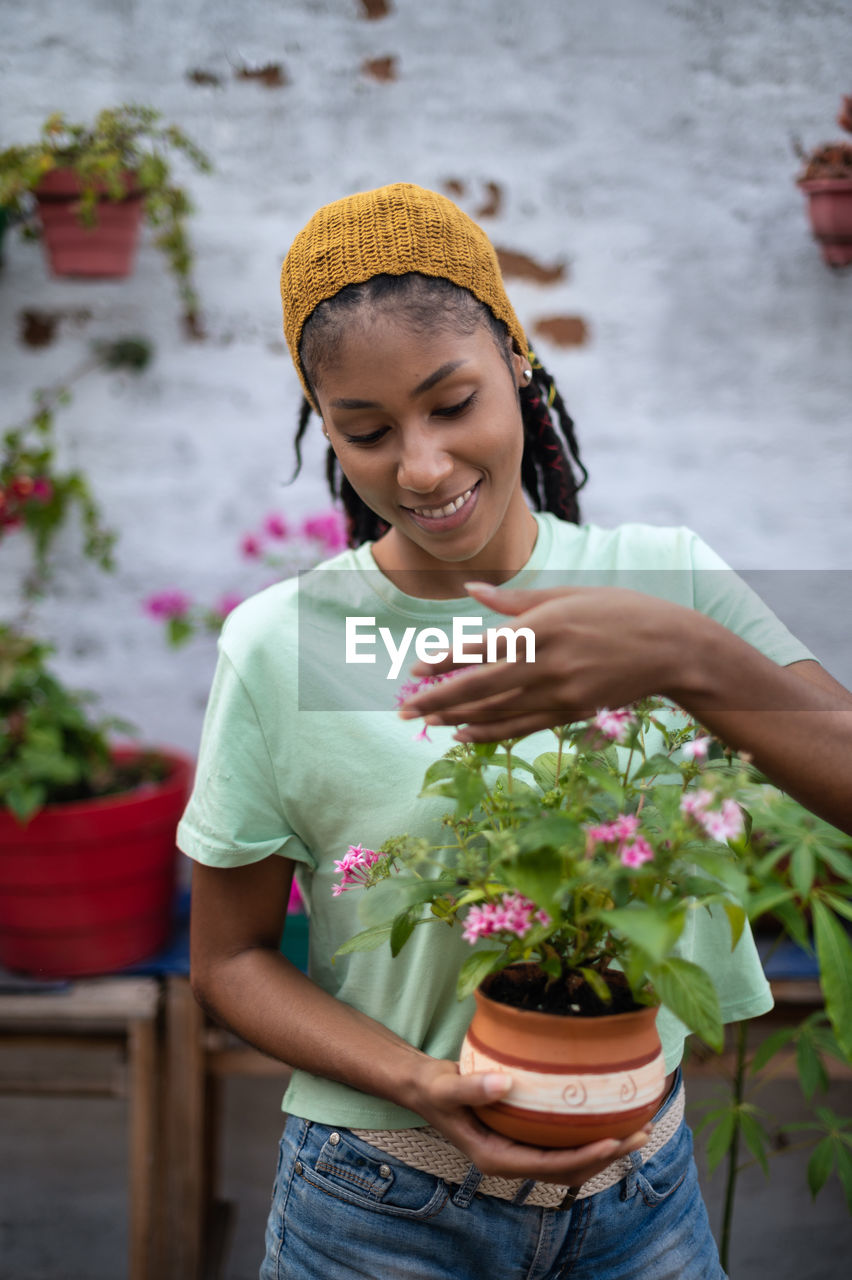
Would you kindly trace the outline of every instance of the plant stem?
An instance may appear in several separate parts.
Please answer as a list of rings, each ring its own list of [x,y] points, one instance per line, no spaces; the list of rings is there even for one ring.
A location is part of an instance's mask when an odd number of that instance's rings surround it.
[[[736,1186],[739,1171],[738,1163],[740,1132],[740,1109],[744,1100],[748,1028],[748,1021],[741,1021],[736,1025],[737,1045],[736,1064],[733,1080],[734,1102],[736,1110],[736,1121],[728,1153],[727,1172],[723,1218],[721,1232],[720,1259],[723,1270],[727,1273],[729,1269],[728,1261]]]

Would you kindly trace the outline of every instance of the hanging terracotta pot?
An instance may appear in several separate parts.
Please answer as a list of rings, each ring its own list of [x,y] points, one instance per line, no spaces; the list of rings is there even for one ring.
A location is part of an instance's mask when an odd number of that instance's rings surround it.
[[[802,178],[798,184],[808,197],[809,217],[814,236],[819,242],[823,258],[827,264],[833,267],[848,266],[852,261],[852,180],[843,177],[833,178]]]
[[[142,215],[142,192],[136,188],[132,174],[126,174],[123,181],[128,194],[118,201],[104,197],[97,202],[97,225],[88,226],[81,223],[78,215],[81,186],[76,173],[69,169],[55,169],[44,176],[35,193],[49,265],[54,275],[109,278],[121,278],[132,274]]]
[[[515,1140],[537,1146],[573,1148],[608,1137],[626,1137],[637,1131],[654,1116],[663,1096],[666,1071],[656,1024],[656,1007],[641,1007],[628,1012],[589,1017],[535,1012],[500,1003],[488,996],[493,980],[514,970],[522,981],[523,964],[487,978],[475,995],[476,1010],[462,1047],[459,1064],[462,1074],[483,1071],[506,1071],[513,1077],[513,1088],[504,1100],[475,1110],[487,1126]]]
[[[172,930],[177,858],[174,832],[186,802],[192,774],[192,761],[178,754],[161,752],[169,767],[164,781],[143,784],[134,790],[91,800],[46,806],[24,827],[6,811],[0,811],[0,965],[40,977],[71,977],[112,972],[155,954],[166,942]],[[116,751],[116,757],[128,761],[136,752]]]

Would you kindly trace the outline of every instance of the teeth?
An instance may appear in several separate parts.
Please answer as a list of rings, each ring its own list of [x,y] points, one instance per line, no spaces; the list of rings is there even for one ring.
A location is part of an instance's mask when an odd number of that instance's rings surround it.
[[[442,507],[434,508],[415,508],[415,513],[426,518],[437,518],[449,516],[462,507],[474,491],[472,487],[456,499],[450,503]]]

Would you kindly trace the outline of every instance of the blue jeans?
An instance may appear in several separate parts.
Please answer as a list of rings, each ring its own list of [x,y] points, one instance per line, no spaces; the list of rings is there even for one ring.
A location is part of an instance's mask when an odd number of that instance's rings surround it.
[[[570,1210],[541,1209],[476,1194],[477,1171],[459,1188],[394,1160],[348,1132],[290,1116],[281,1141],[260,1280],[500,1280],[712,1280],[725,1280],[697,1181],[691,1132],[685,1122],[661,1149],[612,1188],[576,1202]]]

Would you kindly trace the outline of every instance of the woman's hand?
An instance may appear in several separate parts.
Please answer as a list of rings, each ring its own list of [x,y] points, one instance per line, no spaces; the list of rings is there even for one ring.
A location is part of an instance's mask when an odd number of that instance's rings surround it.
[[[575,1149],[533,1147],[515,1142],[486,1127],[473,1112],[472,1107],[492,1104],[504,1097],[511,1087],[510,1075],[479,1073],[460,1075],[456,1064],[445,1060],[425,1059],[415,1109],[471,1160],[482,1173],[511,1178],[532,1179],[569,1186],[580,1186],[621,1156],[647,1143],[649,1130],[642,1130],[623,1140],[607,1139]]]
[[[681,606],[624,588],[558,588],[542,590],[505,590],[478,583],[467,585],[468,593],[490,609],[510,616],[512,628],[527,627],[535,634],[535,661],[525,661],[525,640],[519,640],[515,662],[506,661],[503,642],[496,662],[485,663],[485,641],[466,641],[465,652],[482,656],[484,664],[460,668],[450,657],[437,664],[417,664],[412,673],[419,676],[461,669],[455,678],[421,690],[399,708],[402,718],[425,717],[427,724],[466,725],[455,736],[462,741],[496,741],[587,718],[603,707],[622,706],[650,694],[673,696],[680,682],[680,669],[690,649],[683,641],[697,614]]]

